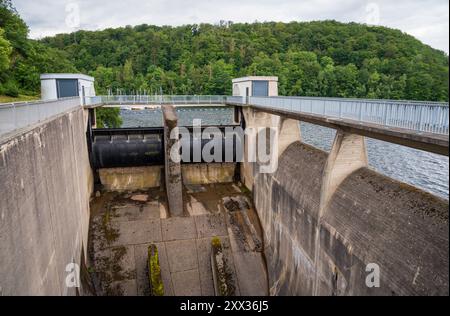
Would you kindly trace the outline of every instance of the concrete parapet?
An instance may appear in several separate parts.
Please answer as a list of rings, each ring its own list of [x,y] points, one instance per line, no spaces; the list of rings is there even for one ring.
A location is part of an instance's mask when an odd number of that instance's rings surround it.
[[[73,263],[81,265],[82,252],[87,250],[87,244],[89,221],[89,202],[93,180],[89,162],[86,138],[87,116],[83,109],[78,109],[56,116],[7,141],[0,144],[0,212],[1,216],[0,227],[0,295],[75,295],[77,288],[65,282],[69,274],[65,268],[76,272],[76,267]],[[83,294],[83,286],[78,291]]]
[[[175,153],[176,148],[175,144],[177,143],[179,135],[177,131],[177,127],[178,119],[174,107],[170,105],[162,106],[164,129],[165,162],[165,182],[167,194],[169,210],[171,216],[183,216],[183,202],[182,181],[182,177],[180,159],[176,159],[179,161],[174,161],[173,156],[179,156],[178,152]]]

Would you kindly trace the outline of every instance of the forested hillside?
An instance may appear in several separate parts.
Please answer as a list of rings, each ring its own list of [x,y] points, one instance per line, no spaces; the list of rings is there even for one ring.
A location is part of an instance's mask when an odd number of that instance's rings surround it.
[[[8,55],[8,40],[13,51],[0,78],[0,84],[7,87],[14,84],[25,91],[37,89],[36,75],[40,72],[53,72],[75,70],[95,76],[98,93],[116,92],[121,88],[124,94],[145,90],[150,93],[183,94],[231,94],[231,78],[249,75],[277,75],[280,81],[280,94],[287,95],[355,97],[426,100],[448,100],[448,56],[399,31],[381,27],[372,27],[355,23],[345,24],[333,21],[311,22],[234,24],[230,22],[223,22],[218,25],[201,24],[176,27],[160,27],[143,25],[98,31],[83,31],[46,38],[38,42],[24,40],[27,26],[18,22],[21,28],[5,26],[0,12],[0,27],[4,29],[3,44],[0,38],[0,56],[0,69],[3,63],[1,55]],[[22,29],[18,42],[11,30]],[[12,20],[22,20],[15,13]]]
[[[66,51],[76,67],[81,71],[88,72],[97,78],[101,93],[107,89],[146,90],[159,91],[161,85],[164,93],[185,94],[230,94],[230,81],[232,77],[248,75],[276,75],[280,77],[280,94],[292,95],[358,97],[430,100],[448,100],[448,56],[425,45],[414,38],[399,31],[381,27],[370,27],[358,24],[344,24],[332,21],[306,23],[269,23],[235,24],[229,22],[218,25],[190,25],[179,27],[159,27],[144,25],[92,32],[81,31],[74,34],[67,34],[45,39],[41,42],[53,47]]]
[[[40,87],[40,81],[39,77],[41,73],[50,72],[66,72],[77,71],[71,62],[67,60],[63,51],[51,48],[41,43],[27,38],[28,32],[28,28],[11,4],[10,0],[0,0],[0,95],[6,95],[14,97],[20,94],[35,94],[39,93]]]

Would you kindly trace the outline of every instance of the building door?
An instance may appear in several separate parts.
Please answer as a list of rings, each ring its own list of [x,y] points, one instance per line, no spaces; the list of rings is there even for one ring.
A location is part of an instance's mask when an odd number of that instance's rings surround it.
[[[253,81],[252,88],[252,96],[261,97],[267,97],[269,94],[269,88],[268,86],[269,82],[267,81]]]
[[[56,80],[57,90],[57,97],[59,98],[72,97],[79,96],[78,80],[76,79],[58,79]]]

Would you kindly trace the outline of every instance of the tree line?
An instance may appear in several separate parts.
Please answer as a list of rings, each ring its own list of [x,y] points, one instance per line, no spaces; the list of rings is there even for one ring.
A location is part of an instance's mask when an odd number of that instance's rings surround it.
[[[52,48],[38,41],[28,39],[28,28],[12,5],[10,0],[0,0],[0,95],[6,95],[16,97],[20,94],[35,95],[39,93],[40,89],[40,74],[48,72],[77,72],[76,68],[66,55],[64,51]]]
[[[223,21],[216,25],[206,24],[178,26],[180,27],[143,25],[94,31],[80,31],[69,34],[62,34],[36,41],[26,40],[27,28],[16,12],[7,6],[9,0],[0,0],[0,86],[7,90],[15,86],[19,91],[29,92],[38,91],[39,83],[38,77],[41,72],[77,71],[95,76],[97,93],[198,94],[231,94],[231,78],[250,75],[273,75],[279,77],[279,91],[282,95],[344,97],[448,101],[448,54],[425,45],[415,38],[400,31],[382,27],[332,21],[278,23],[274,22],[236,23]]]

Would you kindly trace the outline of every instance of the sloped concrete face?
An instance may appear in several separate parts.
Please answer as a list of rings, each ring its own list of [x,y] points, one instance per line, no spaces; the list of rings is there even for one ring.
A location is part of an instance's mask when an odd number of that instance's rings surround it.
[[[66,266],[73,262],[80,264],[82,249],[86,252],[89,221],[89,199],[93,186],[92,174],[89,163],[85,132],[87,125],[86,115],[81,108],[41,124],[20,136],[0,144],[0,212],[1,216],[0,229],[0,295],[75,295],[75,288],[66,288]]]
[[[320,248],[322,257],[319,266],[320,284],[319,293],[328,294],[330,289],[344,295],[448,295],[449,261],[448,202],[405,184],[400,183],[379,174],[367,168],[361,168],[349,176],[339,187],[324,214]],[[368,263],[376,263],[380,268],[380,288],[370,289],[364,286],[367,273],[360,273]],[[332,268],[334,272],[334,278],[341,287],[334,289],[328,278],[322,277],[330,274]],[[331,262],[335,265],[326,264]]]
[[[265,239],[264,243],[269,277],[270,295],[312,295],[314,284],[314,278],[315,272],[314,265],[316,230],[318,219],[321,188],[321,175],[327,159],[327,154],[309,146],[298,143],[294,143],[286,149],[284,154],[280,158],[278,171],[274,174],[262,174],[255,177],[254,192],[254,203],[263,228]]]
[[[254,202],[264,233],[264,241],[269,277],[270,295],[448,295],[449,246],[448,215],[448,202],[407,185],[385,177],[365,167],[359,168],[351,173],[337,185],[321,213],[320,208],[324,175],[328,154],[297,141],[288,147],[281,157],[278,170],[273,174],[257,175],[254,179]],[[369,264],[377,264],[380,270],[380,287],[368,287],[366,281],[370,271],[366,271]]]

